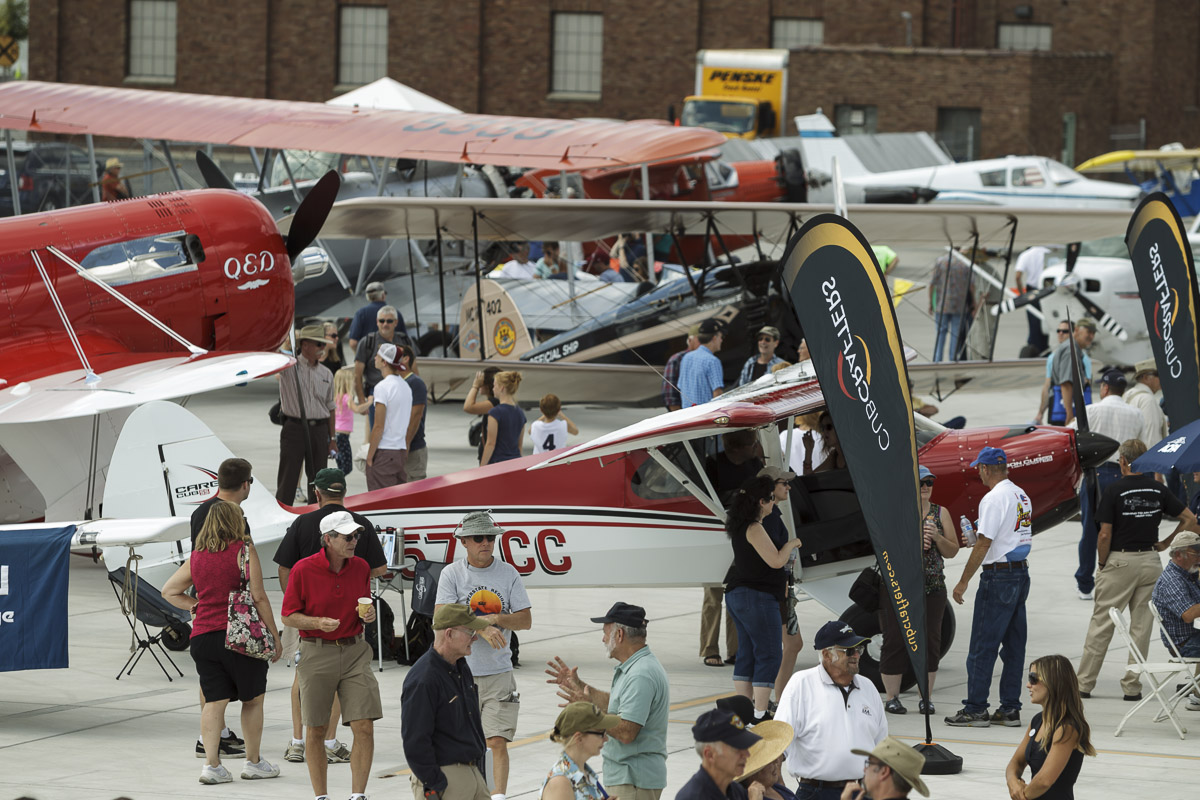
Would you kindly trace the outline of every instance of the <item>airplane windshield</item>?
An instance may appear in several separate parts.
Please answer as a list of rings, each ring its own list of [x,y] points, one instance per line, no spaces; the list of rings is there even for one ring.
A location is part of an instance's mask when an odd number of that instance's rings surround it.
[[[113,287],[196,270],[196,265],[186,245],[186,231],[177,231],[101,246],[91,251],[79,262],[93,277]]]
[[[713,100],[690,100],[685,103],[681,117],[682,126],[702,127],[726,133],[747,133],[754,129],[757,109],[756,104]]]
[[[1129,253],[1123,236],[1113,236],[1094,240],[1082,242],[1080,249],[1080,257],[1118,258],[1129,259]]]
[[[1074,170],[1059,162],[1051,160],[1046,161],[1050,179],[1055,184],[1061,186],[1078,180],[1083,177]]]

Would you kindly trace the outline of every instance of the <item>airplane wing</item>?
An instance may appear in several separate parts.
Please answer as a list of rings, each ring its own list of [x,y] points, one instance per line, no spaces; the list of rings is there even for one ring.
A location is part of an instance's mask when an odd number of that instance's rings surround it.
[[[1181,149],[1177,150],[1129,150],[1115,151],[1097,156],[1082,163],[1075,168],[1077,172],[1095,174],[1103,173],[1123,173],[1127,170],[1151,172],[1156,172],[1160,169],[1175,170],[1193,168],[1200,159],[1200,149]]]
[[[278,149],[301,149],[448,162],[572,170],[656,162],[716,147],[726,140],[718,131],[650,122],[581,121],[452,113],[445,114],[341,107],[320,103],[232,97],[32,81],[13,81],[0,85],[0,128],[42,132],[180,141]]]
[[[151,400],[166,400],[241,384],[281,371],[294,362],[290,356],[276,353],[208,353],[196,356],[182,356],[169,354],[123,353],[94,358],[91,365],[101,380],[88,384],[81,369],[58,373],[10,386],[0,382],[0,424],[28,423],[88,416],[116,409],[140,405]]]
[[[723,235],[758,235],[767,240],[781,240],[815,214],[835,212],[832,205],[813,204],[566,199],[449,198],[380,197],[351,199],[335,203],[322,230],[322,238],[395,238],[434,239],[437,235],[464,240],[546,240],[591,241],[630,231],[705,236],[711,219]],[[1127,225],[1130,212],[1118,209],[1023,208],[1014,206],[850,204],[846,213],[869,240],[891,245],[932,246],[968,242],[978,235],[981,245],[1006,244],[1015,228],[1015,247],[1086,240],[1121,234]],[[279,221],[280,230],[287,232],[291,217]]]
[[[752,383],[738,388],[707,403],[649,418],[556,454],[529,469],[540,469],[584,459],[624,453],[633,450],[657,447],[674,442],[710,435],[718,435],[740,428],[757,428],[824,407],[824,398],[810,362],[804,362],[764,376]]]
[[[564,403],[613,404],[635,403],[659,397],[663,382],[662,374],[652,366],[562,362],[552,363],[518,362],[512,363],[522,374],[522,392],[529,397],[539,397],[551,392],[559,396]],[[505,362],[493,359],[483,363],[474,359],[420,358],[416,368],[437,400],[465,398],[475,374],[486,366],[503,366]],[[598,387],[604,387],[598,395]]]
[[[59,529],[68,525],[74,525],[76,529],[71,541],[71,548],[92,547],[116,547],[137,546],[155,542],[171,542],[190,537],[190,517],[148,517],[148,518],[102,519],[75,522],[25,523],[17,525],[0,525],[0,531],[12,529],[25,531],[41,529]]]

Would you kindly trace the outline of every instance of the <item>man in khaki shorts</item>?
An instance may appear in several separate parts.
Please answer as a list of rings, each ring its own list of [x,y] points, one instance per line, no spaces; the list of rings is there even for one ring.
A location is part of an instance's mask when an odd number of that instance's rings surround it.
[[[492,646],[475,648],[466,658],[478,690],[483,729],[487,746],[493,753],[493,800],[505,800],[509,771],[508,743],[514,739],[519,709],[519,698],[513,674],[510,631],[530,629],[531,625],[531,604],[519,574],[514,567],[495,558],[496,537],[504,534],[486,511],[468,513],[454,533],[466,552],[466,559],[454,561],[440,573],[436,598],[437,608],[447,604],[464,604],[488,625],[479,634]]]
[[[303,722],[306,727],[306,757],[312,788],[318,800],[327,798],[327,768],[325,734],[334,693],[340,697],[343,721],[353,732],[351,754],[352,800],[363,800],[373,758],[373,721],[382,717],[382,706],[377,682],[371,671],[371,649],[363,638],[363,624],[375,621],[375,610],[369,603],[360,608],[357,598],[370,596],[370,568],[365,560],[353,554],[362,528],[346,511],[338,511],[320,520],[322,550],[297,562],[290,572],[281,611],[284,624],[300,630],[301,657],[298,667]]]

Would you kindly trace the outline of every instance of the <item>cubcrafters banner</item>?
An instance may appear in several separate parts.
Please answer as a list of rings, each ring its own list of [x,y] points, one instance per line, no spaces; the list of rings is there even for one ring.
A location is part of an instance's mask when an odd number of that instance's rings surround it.
[[[840,216],[825,214],[810,219],[789,243],[783,264],[783,285],[805,334],[815,370],[860,502],[886,590],[891,598],[922,696],[928,697],[927,687],[924,578],[920,529],[919,482],[913,411],[907,387],[907,372],[895,313],[881,272],[868,243],[857,229]]]
[[[68,668],[67,631],[69,562],[71,541],[76,529],[72,524],[61,528],[41,528],[0,532],[0,672],[39,669]]]
[[[1164,397],[1164,406],[1172,432],[1200,417],[1200,358],[1197,345],[1197,314],[1200,309],[1200,297],[1192,254],[1180,217],[1165,194],[1158,192],[1144,198],[1133,215],[1125,239],[1133,265]]]

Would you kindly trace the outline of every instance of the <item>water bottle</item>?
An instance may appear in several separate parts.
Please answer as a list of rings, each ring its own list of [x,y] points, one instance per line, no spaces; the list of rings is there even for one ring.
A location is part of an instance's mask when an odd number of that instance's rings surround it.
[[[960,517],[960,527],[962,534],[967,546],[974,546],[977,538],[974,527],[970,520],[964,515]]]

